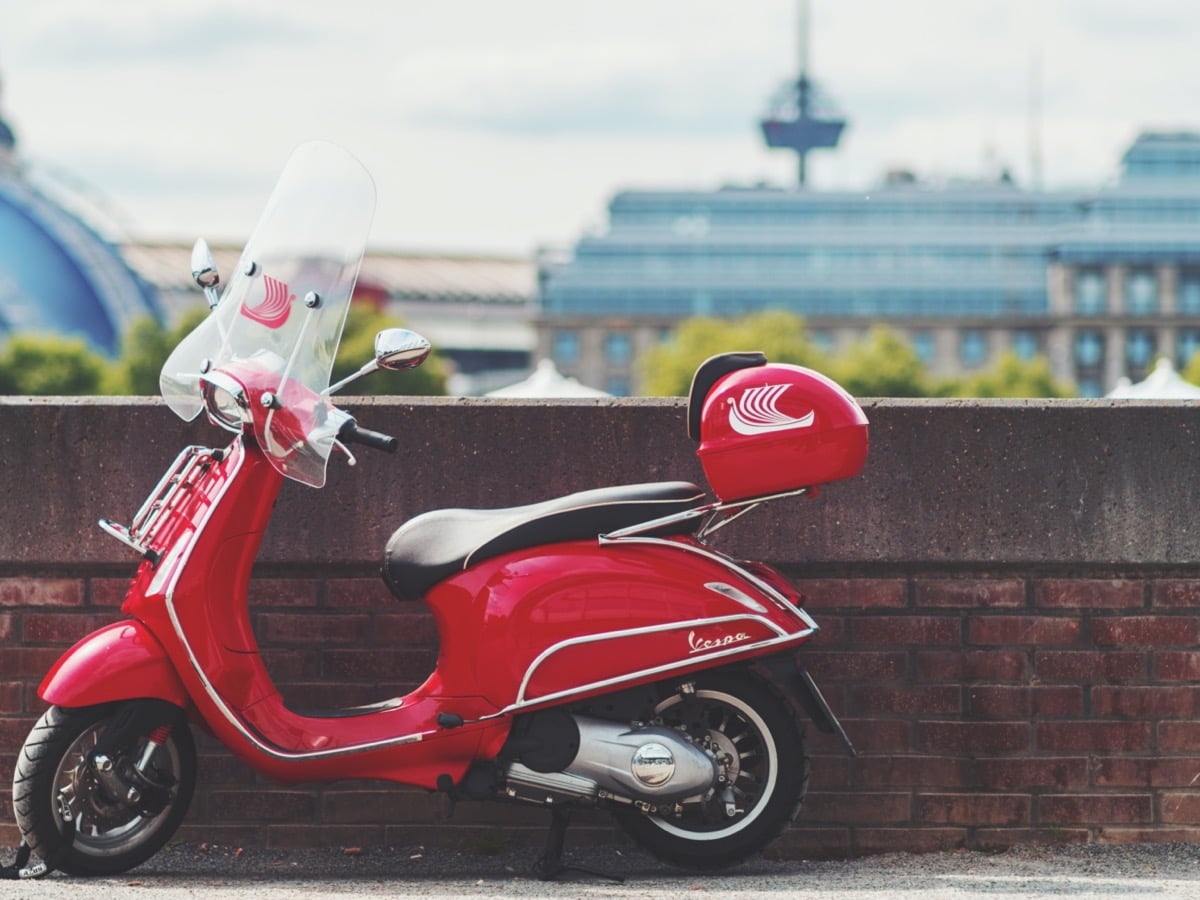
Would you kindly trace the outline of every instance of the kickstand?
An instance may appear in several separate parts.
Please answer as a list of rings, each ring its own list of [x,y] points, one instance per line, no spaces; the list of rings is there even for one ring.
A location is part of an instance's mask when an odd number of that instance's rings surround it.
[[[566,829],[570,821],[570,810],[565,806],[555,806],[552,810],[551,824],[544,853],[535,863],[533,869],[535,876],[542,881],[562,881],[568,874],[579,874],[609,880],[619,884],[625,881],[623,877],[581,867],[564,865],[562,861]]]

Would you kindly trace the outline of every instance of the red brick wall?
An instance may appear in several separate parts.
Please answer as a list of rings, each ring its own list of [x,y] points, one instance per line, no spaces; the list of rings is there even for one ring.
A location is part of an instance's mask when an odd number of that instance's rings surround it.
[[[862,478],[827,488],[817,501],[791,501],[760,511],[721,533],[723,550],[768,560],[797,579],[822,630],[802,654],[860,752],[850,760],[833,740],[810,729],[813,776],[808,802],[779,848],[790,857],[1004,845],[1030,841],[1200,840],[1200,697],[1199,534],[1190,525],[1196,501],[1194,412],[1181,404],[1123,410],[1097,403],[979,405],[871,403],[872,457]],[[286,487],[252,590],[254,628],[283,694],[309,706],[357,704],[405,691],[425,678],[436,656],[436,633],[422,606],[394,602],[375,573],[387,531],[420,509],[449,505],[504,505],[602,484],[681,477],[701,480],[677,403],[526,405],[380,401],[359,416],[363,423],[406,436],[406,449],[397,460],[362,454],[356,471],[335,470],[325,493]],[[7,523],[0,533],[0,844],[15,844],[8,788],[17,747],[42,708],[35,686],[63,649],[95,627],[115,619],[133,563],[128,552],[94,528],[95,518],[134,509],[180,444],[196,438],[153,404],[24,404],[0,401],[0,497]],[[476,804],[449,807],[427,793],[354,781],[326,787],[272,787],[201,735],[202,773],[184,837],[232,845],[541,843],[546,816],[541,810]],[[580,817],[595,840],[614,836],[603,814]]]
[[[817,846],[827,853],[1002,847],[1015,843],[1071,840],[1146,841],[1200,839],[1200,794],[1192,784],[1200,773],[1200,703],[1197,602],[1200,584],[1177,579],[991,579],[954,577],[936,578],[798,581],[823,631],[801,660],[816,676],[859,751],[858,759],[844,760],[832,738],[813,737],[813,780],[807,808],[786,841],[795,853]]]

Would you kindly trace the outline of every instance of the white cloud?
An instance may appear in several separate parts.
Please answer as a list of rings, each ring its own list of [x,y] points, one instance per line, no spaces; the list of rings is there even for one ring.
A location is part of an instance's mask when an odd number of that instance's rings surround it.
[[[568,243],[603,216],[605,202],[620,186],[701,186],[793,177],[794,159],[762,148],[755,123],[775,87],[796,73],[796,0],[609,0],[605,3],[455,0],[440,3],[291,0],[197,2],[183,6],[136,0],[101,7],[84,0],[0,0],[0,101],[28,159],[72,172],[112,198],[142,234],[241,236],[251,225],[279,167],[297,142],[318,136],[339,141],[363,158],[381,186],[375,240],[389,244],[528,251],[538,242]],[[867,189],[889,165],[905,165],[925,174],[973,176],[1000,162],[1025,179],[1030,171],[1030,96],[1033,59],[1041,58],[1042,154],[1047,185],[1096,185],[1115,171],[1121,153],[1140,127],[1200,128],[1192,91],[1200,81],[1200,18],[1190,0],[1013,0],[965,3],[960,0],[812,0],[812,71],[851,121],[839,150],[813,155],[810,171],[817,186]]]

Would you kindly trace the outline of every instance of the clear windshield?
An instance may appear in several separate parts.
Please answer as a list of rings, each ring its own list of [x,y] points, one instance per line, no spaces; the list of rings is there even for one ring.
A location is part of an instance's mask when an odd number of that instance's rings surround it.
[[[361,163],[341,148],[322,141],[301,145],[290,158],[215,311],[174,349],[160,373],[160,390],[169,407],[184,420],[192,420],[204,407],[200,377],[210,371],[256,372],[258,377],[275,381],[276,408],[266,413],[258,440],[278,470],[289,477],[318,487],[324,484],[326,463],[332,449],[338,419],[325,414],[332,409],[321,395],[327,386],[374,212],[375,190],[373,181]]]

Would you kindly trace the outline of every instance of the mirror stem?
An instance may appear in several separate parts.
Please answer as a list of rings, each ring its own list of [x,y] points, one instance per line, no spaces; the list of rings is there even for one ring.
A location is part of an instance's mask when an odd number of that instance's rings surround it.
[[[378,369],[379,367],[378,363],[374,358],[366,363],[358,370],[335,384],[332,385],[322,392],[322,397],[327,397],[335,393],[350,383]]]

